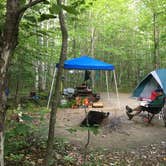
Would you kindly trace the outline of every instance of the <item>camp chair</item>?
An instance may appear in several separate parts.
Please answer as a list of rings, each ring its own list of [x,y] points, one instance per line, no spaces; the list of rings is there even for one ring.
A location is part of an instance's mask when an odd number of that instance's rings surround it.
[[[165,128],[166,126],[166,109],[164,107],[165,102],[165,98],[163,98],[162,101],[161,105],[160,105],[156,107],[157,106],[150,105],[147,107],[142,107],[142,108],[143,111],[147,111],[148,113],[148,123],[152,123],[151,122],[155,115],[161,113],[162,115],[163,120],[165,124]]]

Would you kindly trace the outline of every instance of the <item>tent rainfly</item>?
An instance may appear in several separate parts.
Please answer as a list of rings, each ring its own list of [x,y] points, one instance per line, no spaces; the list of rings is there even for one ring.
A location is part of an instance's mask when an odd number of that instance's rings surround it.
[[[110,64],[104,62],[90,57],[86,55],[84,55],[82,56],[77,58],[73,58],[65,61],[64,64],[64,69],[73,70],[105,70],[106,72],[106,81],[108,97],[109,97],[108,82],[108,76],[107,71],[113,71],[115,84],[117,97],[119,107],[120,109],[120,104],[118,92],[117,83],[116,78],[115,69],[114,65]],[[48,104],[47,103],[47,108],[49,107],[49,103],[51,98],[52,92],[55,76],[55,74],[54,74],[52,83],[49,97]],[[57,66],[58,68],[58,65]]]
[[[137,86],[133,92],[132,97],[139,97],[148,98],[153,90],[154,90],[159,87],[163,89],[166,95],[166,69],[157,69],[159,70],[155,70],[149,73]]]

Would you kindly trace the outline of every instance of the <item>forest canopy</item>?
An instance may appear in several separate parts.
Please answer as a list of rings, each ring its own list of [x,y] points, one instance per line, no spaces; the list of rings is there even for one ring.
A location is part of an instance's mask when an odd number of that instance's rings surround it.
[[[97,71],[91,73],[91,88],[94,90],[96,98],[101,99],[97,93],[109,90],[117,92],[117,84],[120,92],[131,92],[136,85],[150,72],[157,69],[166,67],[165,47],[166,43],[165,23],[166,17],[166,0],[160,0],[79,0],[5,0],[0,0],[0,165],[4,166],[4,156],[10,166],[14,162],[24,162],[27,156],[23,153],[27,150],[33,151],[30,147],[39,146],[33,140],[40,136],[40,130],[39,126],[43,123],[47,125],[43,119],[44,115],[48,119],[48,110],[50,121],[45,132],[48,132],[48,139],[44,141],[44,146],[42,146],[43,140],[39,142],[42,147],[41,152],[45,151],[47,155],[43,155],[41,163],[46,162],[45,165],[50,165],[52,156],[55,133],[56,114],[59,107],[59,99],[65,97],[61,95],[65,87],[77,88],[76,85],[83,85],[84,71],[73,71],[63,70],[63,65],[65,60],[86,55],[114,65],[116,73]],[[51,84],[53,85],[52,78],[55,78],[56,72],[55,86],[53,86],[53,93],[51,101],[51,110],[46,107],[47,99],[51,96],[49,92]],[[90,131],[88,127],[88,140],[85,149],[87,148],[90,140]],[[85,102],[81,102],[85,112],[87,106]],[[116,88],[113,88],[113,79],[115,79]],[[105,81],[109,82],[109,86],[105,86]],[[86,161],[86,150],[85,150],[84,161]],[[70,109],[75,104],[71,102]],[[56,63],[60,63],[57,70]],[[102,115],[108,117],[109,113]],[[72,161],[70,157],[65,160]],[[7,138],[4,143],[5,133]],[[87,83],[85,87],[89,90]],[[19,116],[23,118],[20,122]],[[7,115],[7,109],[9,114]],[[69,131],[73,132],[73,129]]]
[[[164,21],[166,16],[165,13],[165,0],[156,0],[152,1],[146,0],[119,0],[109,1],[105,0],[85,1],[78,1],[70,0],[63,7],[66,11],[65,15],[69,34],[67,59],[74,57],[78,57],[85,54],[99,59],[115,65],[118,80],[118,84],[124,91],[127,87],[132,88],[149,72],[157,68],[163,68],[166,66],[165,45],[165,26]],[[24,91],[36,88],[40,90],[49,89],[54,68],[59,59],[59,55],[61,44],[61,34],[59,30],[58,18],[57,17],[58,7],[51,1],[51,5],[41,4],[34,7],[26,11],[20,24],[19,43],[15,52],[8,73],[9,86],[12,92],[18,86],[19,91]],[[1,1],[0,18],[0,27],[3,28],[2,24],[4,21],[5,5],[4,1]],[[99,81],[96,86],[98,87]]]

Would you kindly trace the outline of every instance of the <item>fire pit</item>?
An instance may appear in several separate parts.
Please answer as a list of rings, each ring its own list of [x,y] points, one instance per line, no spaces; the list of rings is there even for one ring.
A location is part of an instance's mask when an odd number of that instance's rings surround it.
[[[96,126],[101,124],[103,120],[109,116],[109,112],[105,113],[107,112],[102,112],[96,111],[90,110],[92,111],[89,111],[87,115],[81,123],[80,127],[81,125],[81,127],[86,126]]]

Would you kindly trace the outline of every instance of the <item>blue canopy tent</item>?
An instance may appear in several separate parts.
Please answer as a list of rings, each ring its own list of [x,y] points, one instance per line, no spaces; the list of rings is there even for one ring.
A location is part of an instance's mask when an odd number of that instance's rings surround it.
[[[159,70],[155,70],[149,73],[137,86],[133,92],[132,97],[137,97],[148,98],[153,90],[154,90],[159,87],[163,89],[166,95],[166,69],[157,69]]]
[[[68,69],[81,70],[113,70],[115,69],[114,65],[106,63],[102,61],[97,60],[93,58],[89,57],[85,55],[83,56],[82,56],[78,58],[73,58],[69,60],[66,60],[64,63],[64,69]]]
[[[108,96],[109,98],[108,85],[108,76],[107,71],[113,71],[114,75],[114,79],[116,88],[116,92],[119,105],[120,108],[120,105],[118,93],[117,83],[116,78],[115,69],[114,65],[110,64],[104,62],[90,57],[86,55],[84,55],[82,56],[77,58],[73,58],[65,61],[64,64],[64,69],[73,70],[105,70],[106,72],[106,80]],[[50,89],[50,94],[52,93],[53,83],[52,81],[51,91]],[[47,106],[48,107],[49,105],[49,101]],[[54,77],[55,79],[55,76]],[[49,97],[50,99],[50,96]]]

